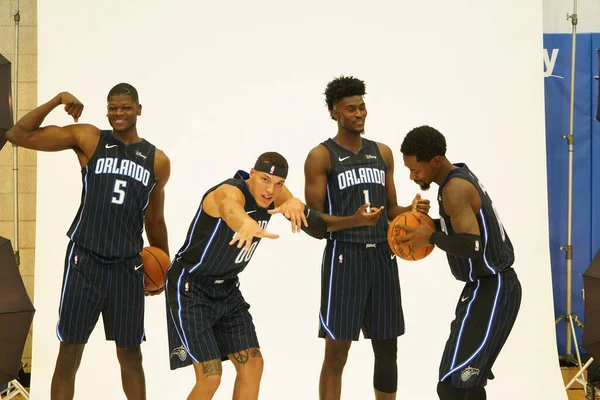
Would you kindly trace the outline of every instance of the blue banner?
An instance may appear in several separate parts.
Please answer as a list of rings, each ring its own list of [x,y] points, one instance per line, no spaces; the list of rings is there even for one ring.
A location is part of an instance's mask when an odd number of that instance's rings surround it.
[[[600,125],[595,119],[597,103],[597,89],[594,78],[597,67],[597,49],[600,45],[600,34],[578,34],[576,44],[574,123],[572,212],[572,312],[584,323],[582,291],[583,283],[581,275],[588,267],[593,257],[600,247],[600,225],[594,221],[600,221],[600,186],[593,183],[600,178]],[[566,314],[566,253],[560,249],[567,244],[568,141],[561,136],[569,134],[571,85],[571,34],[544,34],[544,64],[548,194],[549,212],[550,250],[555,310],[556,319]],[[565,354],[565,332],[568,326],[563,320],[557,326],[557,345],[560,356]],[[576,327],[577,343],[581,344],[582,330]]]

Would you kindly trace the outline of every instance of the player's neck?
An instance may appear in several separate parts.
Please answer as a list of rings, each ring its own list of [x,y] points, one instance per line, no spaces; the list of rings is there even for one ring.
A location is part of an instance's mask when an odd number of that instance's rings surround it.
[[[112,135],[120,141],[127,145],[137,142],[141,141],[141,139],[138,135],[136,127],[132,127],[124,131],[117,131],[113,130]]]
[[[457,168],[456,166],[451,163],[448,159],[444,158],[444,160],[439,172],[438,176],[436,177],[435,182],[439,185],[441,185],[446,179],[451,170]]]
[[[360,133],[352,132],[340,128],[337,133],[333,140],[340,145],[355,152],[361,149],[363,145],[362,138]]]

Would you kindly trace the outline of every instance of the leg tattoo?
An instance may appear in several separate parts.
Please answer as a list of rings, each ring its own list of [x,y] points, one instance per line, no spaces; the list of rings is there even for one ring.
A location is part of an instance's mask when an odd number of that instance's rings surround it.
[[[221,360],[210,360],[212,361],[205,362],[201,364],[203,373],[205,376],[222,375],[222,365]]]

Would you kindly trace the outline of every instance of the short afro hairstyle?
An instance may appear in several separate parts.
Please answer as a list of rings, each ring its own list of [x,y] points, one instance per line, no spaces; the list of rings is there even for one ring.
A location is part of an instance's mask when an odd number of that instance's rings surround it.
[[[328,83],[324,93],[326,98],[326,102],[330,115],[336,103],[346,97],[355,96],[364,96],[366,93],[366,89],[364,81],[351,76],[346,77],[342,75]]]
[[[411,130],[405,137],[401,146],[401,153],[406,156],[416,156],[417,162],[428,162],[436,156],[445,156],[446,150],[446,141],[443,135],[437,130],[429,126],[421,126]]]
[[[125,95],[130,96],[132,100],[137,104],[139,104],[139,98],[137,90],[131,85],[127,83],[119,83],[112,88],[109,92],[107,98],[108,102],[112,96]]]

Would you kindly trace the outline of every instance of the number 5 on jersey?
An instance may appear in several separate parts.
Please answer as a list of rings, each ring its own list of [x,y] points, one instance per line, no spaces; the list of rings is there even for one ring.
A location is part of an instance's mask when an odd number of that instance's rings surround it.
[[[115,182],[112,199],[112,203],[120,205],[123,204],[125,197],[126,194],[124,190],[127,186],[127,182],[122,180],[117,179]]]

